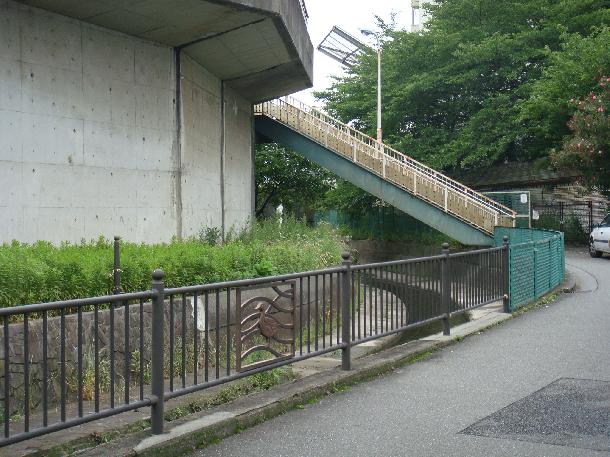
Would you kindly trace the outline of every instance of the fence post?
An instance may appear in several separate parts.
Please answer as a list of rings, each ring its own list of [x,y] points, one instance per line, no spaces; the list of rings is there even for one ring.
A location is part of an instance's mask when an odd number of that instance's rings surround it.
[[[341,254],[343,259],[342,264],[344,268],[342,275],[341,304],[341,308],[342,320],[341,324],[342,336],[342,342],[345,346],[342,350],[342,370],[351,370],[351,340],[350,329],[351,325],[350,321],[351,315],[350,305],[351,291],[351,255],[348,251]]]
[[[533,266],[534,264],[533,273],[533,294],[532,298],[537,298],[537,294],[538,278],[537,279],[538,271],[538,259],[536,243],[532,243],[533,249]]]
[[[451,283],[449,263],[449,244],[445,242],[442,245],[442,251],[443,257],[441,263],[441,308],[444,312],[443,323],[443,335],[450,336],[450,325],[451,303],[450,297]]]
[[[162,270],[156,269],[152,275],[152,288],[156,293],[152,301],[152,346],[151,369],[152,373],[151,388],[152,400],[151,411],[152,433],[157,434],[163,433],[164,425],[164,325],[164,284],[163,282],[164,274]]]
[[[590,234],[593,230],[593,204],[592,200],[589,200],[588,203],[588,224],[589,222],[588,230],[588,234]]]
[[[114,290],[114,294],[121,294],[121,279],[120,256],[120,240],[121,240],[120,236],[114,236],[114,265],[113,270]]]
[[[509,282],[510,280],[509,274],[510,262],[509,257],[510,253],[509,242],[509,237],[506,235],[504,235],[503,240],[503,254],[502,261],[503,259],[502,272],[503,278],[502,282],[503,286],[503,313],[510,313],[510,305],[509,290],[510,286]]]

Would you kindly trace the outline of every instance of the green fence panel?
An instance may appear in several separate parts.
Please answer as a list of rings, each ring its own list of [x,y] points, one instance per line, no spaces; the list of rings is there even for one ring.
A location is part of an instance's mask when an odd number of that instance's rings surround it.
[[[508,236],[509,242],[509,302],[510,310],[513,311],[540,297],[560,284],[564,280],[565,269],[564,233],[555,231],[534,229],[497,227],[493,239],[498,247],[502,244],[504,236]]]
[[[507,191],[483,192],[484,195],[513,210],[517,213],[516,220],[516,227],[530,228],[531,198],[530,191],[523,190],[525,191]]]
[[[362,214],[354,214],[344,211],[332,210],[317,211],[314,216],[315,223],[326,222],[336,227],[345,227],[349,228],[352,235],[355,239],[396,239],[413,238],[417,239],[419,235],[433,235],[438,232],[418,220],[392,207],[383,206],[379,207],[372,207]]]

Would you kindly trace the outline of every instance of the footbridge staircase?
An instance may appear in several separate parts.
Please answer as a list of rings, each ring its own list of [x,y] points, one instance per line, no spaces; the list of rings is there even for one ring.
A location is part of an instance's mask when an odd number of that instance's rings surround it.
[[[508,208],[398,151],[316,109],[288,97],[274,100],[255,105],[255,128],[258,136],[289,147],[309,159],[339,176],[441,232],[467,245],[492,245],[495,226],[514,227],[516,213]]]

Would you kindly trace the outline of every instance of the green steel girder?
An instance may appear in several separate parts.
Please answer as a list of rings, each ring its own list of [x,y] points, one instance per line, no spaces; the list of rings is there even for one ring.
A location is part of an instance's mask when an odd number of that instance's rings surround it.
[[[276,121],[266,116],[255,116],[255,128],[257,135],[286,146],[301,154],[306,158],[329,170],[348,181],[395,207],[463,244],[475,246],[493,246],[493,237],[488,235],[472,226],[432,205],[358,165]]]

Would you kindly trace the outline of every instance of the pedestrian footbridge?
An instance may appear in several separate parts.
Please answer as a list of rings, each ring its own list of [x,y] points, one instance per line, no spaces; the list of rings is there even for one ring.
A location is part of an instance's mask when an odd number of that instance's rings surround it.
[[[443,233],[467,245],[492,245],[495,226],[514,227],[516,213],[508,208],[434,170],[406,155],[343,123],[320,111],[291,98],[283,98],[265,102],[255,106],[255,129],[260,137],[284,145],[357,186]]]

